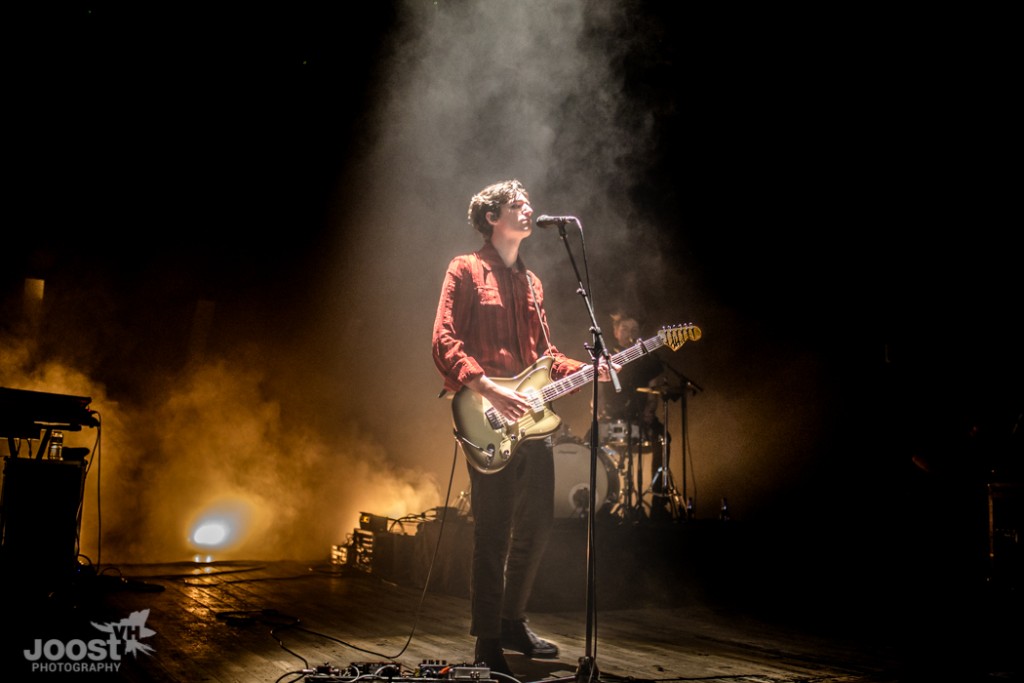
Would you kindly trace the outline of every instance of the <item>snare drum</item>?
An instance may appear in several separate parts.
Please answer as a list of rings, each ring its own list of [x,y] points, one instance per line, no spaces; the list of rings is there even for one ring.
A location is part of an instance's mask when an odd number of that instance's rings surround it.
[[[589,488],[590,474],[590,448],[578,443],[566,442],[555,445],[553,449],[555,474],[554,518],[581,518],[587,515],[590,496]],[[620,489],[619,472],[613,457],[616,453],[611,449],[606,447],[598,450],[595,499],[597,512],[613,505],[618,500]]]

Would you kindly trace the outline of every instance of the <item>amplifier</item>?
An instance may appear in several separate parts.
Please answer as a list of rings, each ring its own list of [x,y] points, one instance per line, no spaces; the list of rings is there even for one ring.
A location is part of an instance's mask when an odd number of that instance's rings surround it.
[[[78,539],[86,473],[86,464],[78,461],[20,458],[5,458],[2,492],[0,496],[0,566],[5,581],[15,581],[20,586],[45,594],[66,586],[73,579],[78,557]]]

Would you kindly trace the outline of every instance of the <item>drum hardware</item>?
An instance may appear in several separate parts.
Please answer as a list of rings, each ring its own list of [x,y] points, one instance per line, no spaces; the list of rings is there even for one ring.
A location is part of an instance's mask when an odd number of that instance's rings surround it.
[[[612,511],[614,515],[632,522],[646,517],[643,498],[641,493],[644,468],[643,454],[660,447],[661,433],[653,440],[641,424],[630,419],[610,419],[606,417],[598,426],[602,447],[617,454],[619,458],[619,470],[623,484],[619,502]]]
[[[663,398],[662,402],[663,413],[662,420],[664,432],[661,445],[662,449],[661,464],[652,474],[651,482],[641,497],[642,502],[647,497],[648,518],[655,519],[664,514],[673,521],[687,518],[688,508],[683,505],[683,497],[676,488],[670,465],[669,441],[667,432],[668,418],[668,403],[674,395],[664,388],[660,389],[641,387],[636,390],[640,392],[659,394]],[[684,423],[684,442],[685,440],[685,421]]]
[[[652,451],[656,444],[649,437],[639,422],[632,419],[613,419],[605,415],[598,425],[599,443],[603,449],[609,449],[619,456],[619,470],[623,484],[619,502],[611,513],[621,518],[633,521],[644,517],[641,491],[643,466],[643,453]],[[589,445],[591,435],[588,433],[585,443]],[[637,463],[634,469],[634,456]]]
[[[640,458],[643,445],[639,437],[639,426],[626,420],[614,420],[606,423],[610,428],[604,431],[609,437],[610,441],[604,446],[605,450],[613,447],[608,444],[613,444],[619,448],[626,447],[623,451],[615,450],[619,454],[619,473],[624,484],[620,495],[618,504],[612,509],[613,514],[627,521],[635,521],[643,516],[641,498],[634,469],[634,455]],[[635,438],[626,438],[627,434]]]
[[[616,419],[618,420],[605,420],[599,424],[599,443],[615,446],[625,446],[630,438],[635,441],[639,441],[639,425],[631,423],[626,420]]]
[[[662,440],[662,453],[661,466],[653,473],[651,482],[642,497],[650,496],[649,515],[654,518],[657,510],[664,510],[667,505],[667,511],[672,520],[692,519],[694,511],[692,498],[688,497],[686,484],[687,466],[686,442],[687,438],[687,408],[685,391],[668,388],[666,379],[660,388],[637,388],[639,392],[659,394],[662,398],[664,434]],[[683,483],[682,492],[676,488],[670,465],[669,442],[667,427],[668,423],[668,402],[682,398],[681,431],[681,448]],[[701,388],[669,365],[663,364],[682,379],[685,388],[696,394]]]

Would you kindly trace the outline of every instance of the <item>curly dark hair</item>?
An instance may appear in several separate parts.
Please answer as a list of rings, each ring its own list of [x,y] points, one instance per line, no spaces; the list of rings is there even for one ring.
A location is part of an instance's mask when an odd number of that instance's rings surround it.
[[[492,235],[493,227],[487,220],[488,213],[500,214],[501,205],[512,202],[520,193],[529,200],[529,195],[521,182],[516,179],[511,179],[489,185],[473,196],[470,202],[467,217],[470,224],[478,231],[488,238]]]

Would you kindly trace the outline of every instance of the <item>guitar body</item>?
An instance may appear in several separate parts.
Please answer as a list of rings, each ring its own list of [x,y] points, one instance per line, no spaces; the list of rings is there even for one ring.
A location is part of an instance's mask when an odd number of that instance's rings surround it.
[[[509,423],[479,394],[464,386],[453,396],[453,416],[455,432],[470,465],[479,472],[487,474],[501,471],[511,460],[520,444],[528,440],[546,437],[556,431],[562,421],[551,408],[552,402],[559,397],[578,390],[594,379],[594,367],[588,365],[568,376],[552,382],[550,376],[553,359],[545,356],[539,359],[528,368],[513,378],[492,378],[497,384],[524,394],[532,405],[532,410],[515,422]],[[663,346],[675,351],[688,341],[697,341],[703,334],[698,326],[688,325],[661,328],[657,336],[643,340],[611,357],[613,364],[625,365]]]
[[[543,387],[550,383],[550,372],[553,361],[550,357],[542,357],[520,374],[512,378],[491,378],[498,384],[534,398],[535,409],[513,423],[496,424],[493,420],[497,417],[489,402],[476,392],[463,386],[453,397],[453,417],[455,430],[470,465],[482,473],[496,473],[506,466],[520,443],[526,440],[542,438],[555,432],[561,423],[561,418],[554,413],[549,403],[541,403],[536,398]]]

